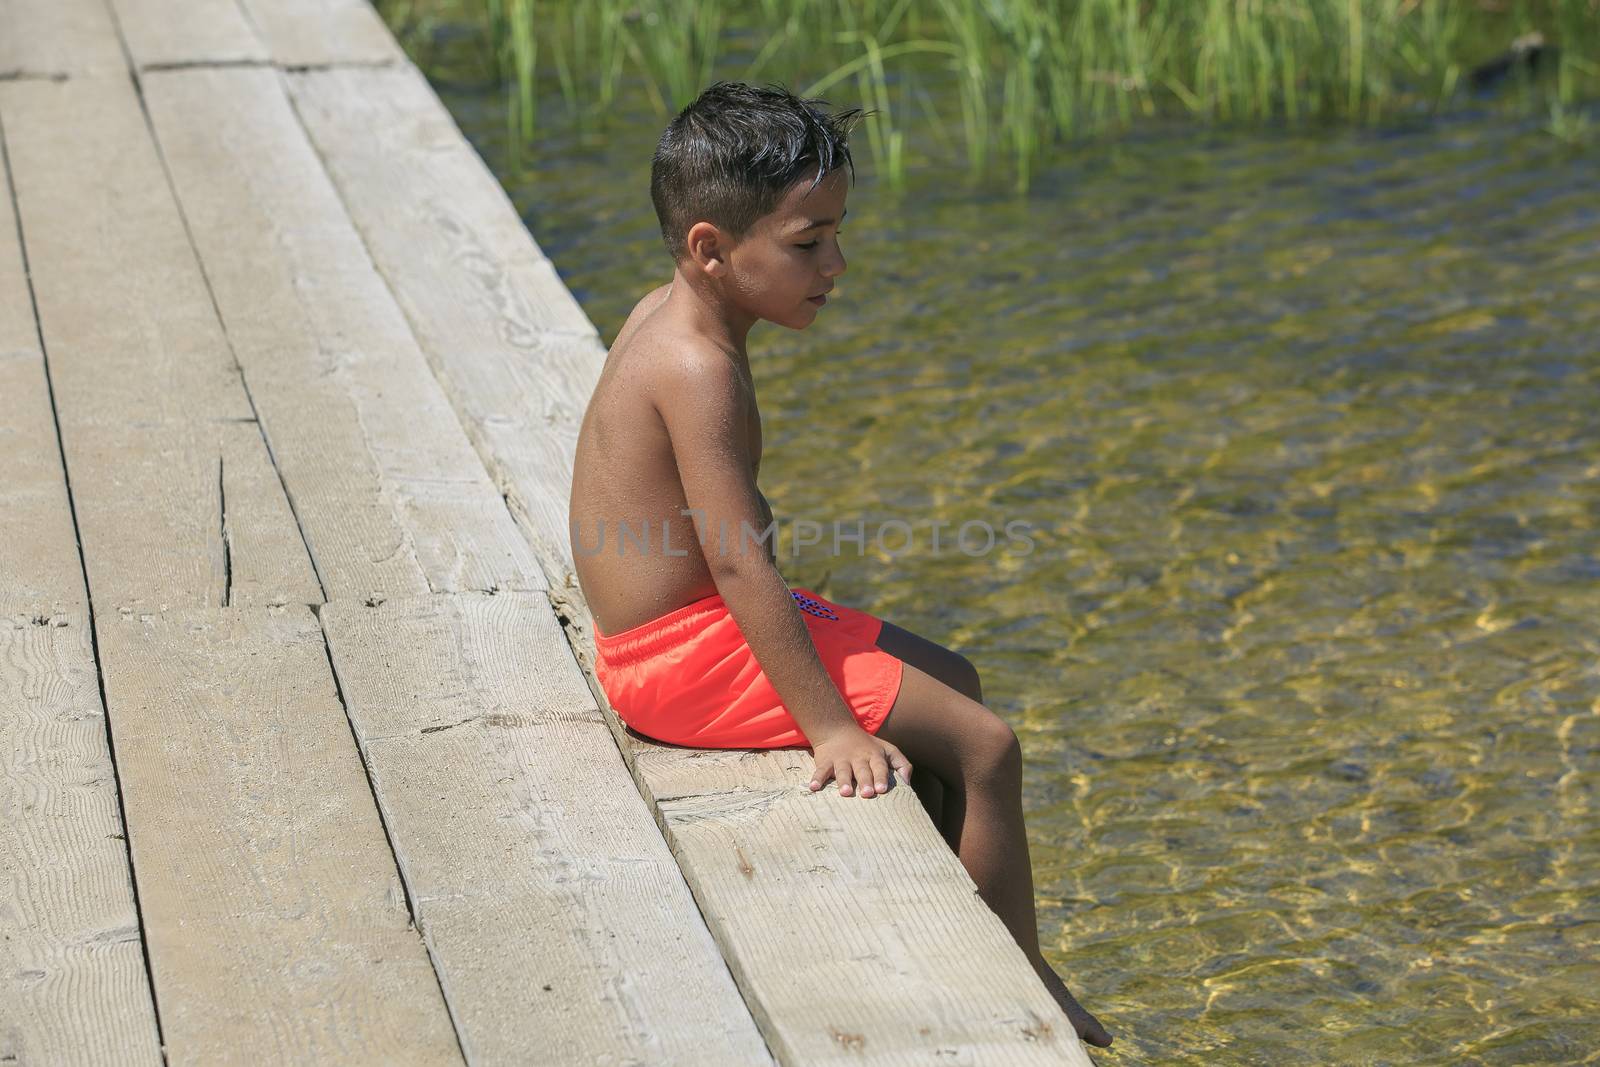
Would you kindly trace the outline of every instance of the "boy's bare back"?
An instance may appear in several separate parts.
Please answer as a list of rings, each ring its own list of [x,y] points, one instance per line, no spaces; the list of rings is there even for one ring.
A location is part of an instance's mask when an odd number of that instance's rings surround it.
[[[664,306],[671,284],[652,290],[636,304],[610,350],[579,432],[569,508],[573,532],[575,567],[591,611],[602,632],[616,635],[718,591],[698,541],[661,408],[673,403],[679,376],[671,372],[686,362],[734,364],[748,394],[742,426],[729,427],[727,446],[741,463],[747,458],[752,482],[758,474],[762,449],[761,423],[748,365],[674,319]],[[772,521],[770,508],[757,489],[765,530]],[[771,540],[766,551],[776,563]],[[638,540],[646,537],[649,544],[642,550]]]

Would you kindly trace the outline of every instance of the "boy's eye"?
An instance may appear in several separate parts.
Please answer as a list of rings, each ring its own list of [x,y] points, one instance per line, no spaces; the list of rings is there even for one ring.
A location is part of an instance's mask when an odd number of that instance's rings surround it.
[[[815,248],[821,242],[815,240],[805,243],[797,244],[796,247],[807,250]],[[835,231],[836,236],[842,234],[844,230],[840,229]]]

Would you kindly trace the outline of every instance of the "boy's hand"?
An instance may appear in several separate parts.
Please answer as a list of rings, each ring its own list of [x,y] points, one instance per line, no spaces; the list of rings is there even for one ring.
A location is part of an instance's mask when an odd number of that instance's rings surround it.
[[[912,769],[910,763],[896,746],[858,727],[833,734],[814,745],[815,772],[809,786],[812,791],[820,790],[832,777],[838,779],[840,795],[849,796],[855,784],[860,783],[859,795],[868,798],[888,790],[891,769],[901,777],[901,784],[909,784]]]

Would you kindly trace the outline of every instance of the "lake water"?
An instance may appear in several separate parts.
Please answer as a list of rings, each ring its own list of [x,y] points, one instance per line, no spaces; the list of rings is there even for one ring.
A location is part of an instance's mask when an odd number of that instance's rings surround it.
[[[1119,1035],[1103,1063],[1573,1063],[1600,1049],[1600,268],[1600,165],[1517,119],[1468,114],[1414,130],[1226,134],[1166,125],[1073,151],[1038,175],[1029,196],[965,184],[959,160],[928,144],[898,199],[870,176],[864,143],[842,242],[851,267],[809,331],[757,326],[750,344],[767,437],[762,484],[788,535],[795,519],[865,525],[865,545],[781,547],[785,577],[961,650],[980,667],[989,704],[1018,730],[1026,753],[1026,802],[1044,946],[1082,1000]],[[547,125],[514,173],[498,94],[441,83],[438,88],[608,342],[639,295],[671,277],[647,194],[649,156],[664,120],[627,97],[602,135]],[[1032,547],[1006,537],[1006,522],[1024,523]]]

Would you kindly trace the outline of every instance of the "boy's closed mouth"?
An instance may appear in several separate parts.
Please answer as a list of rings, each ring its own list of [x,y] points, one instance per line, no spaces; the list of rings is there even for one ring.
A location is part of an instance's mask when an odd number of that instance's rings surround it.
[[[832,290],[828,290],[816,295],[806,298],[818,306],[823,306],[826,302],[826,293]]]

